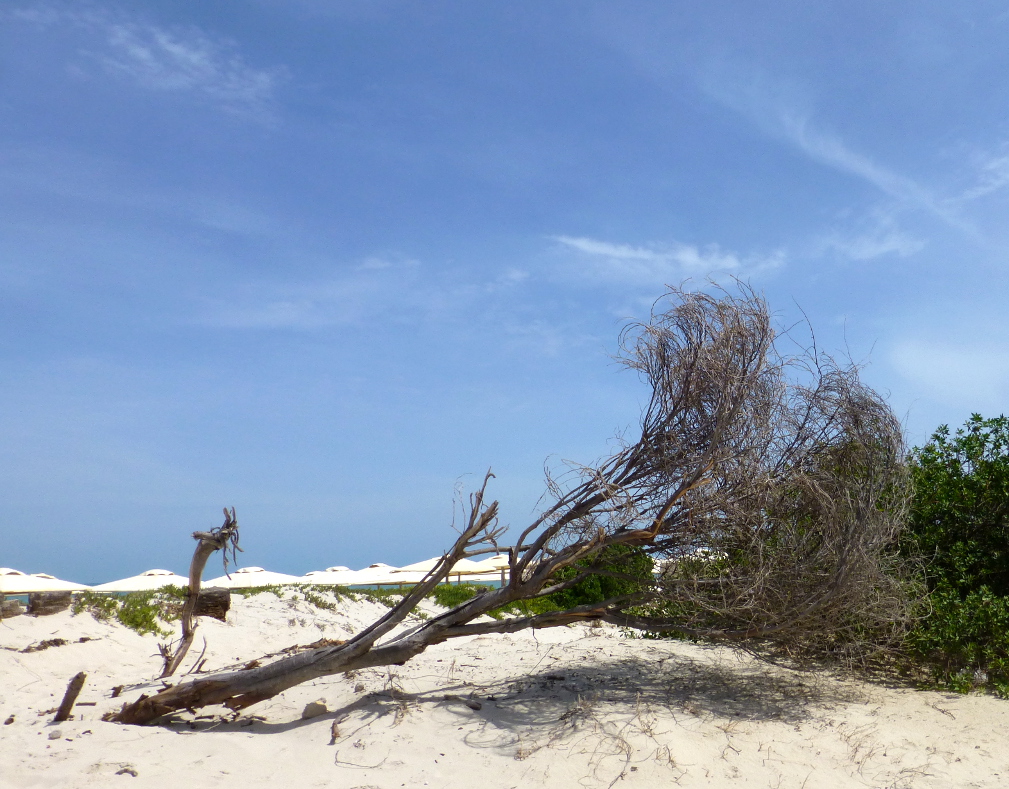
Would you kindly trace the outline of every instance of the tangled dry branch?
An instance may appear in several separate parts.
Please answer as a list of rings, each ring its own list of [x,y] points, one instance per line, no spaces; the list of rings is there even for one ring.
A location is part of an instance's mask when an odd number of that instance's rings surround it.
[[[649,322],[629,327],[622,335],[622,361],[648,383],[652,395],[642,417],[640,436],[594,466],[574,470],[567,479],[548,479],[550,502],[509,547],[508,581],[408,630],[399,626],[461,558],[497,549],[503,537],[497,502],[486,500],[490,473],[470,499],[466,526],[435,568],[382,618],[345,643],[318,647],[248,670],[198,677],[124,706],[114,719],[129,723],[147,722],[174,710],[220,703],[236,711],[314,678],[408,660],[431,645],[460,636],[601,620],[630,627],[734,639],[773,639],[796,652],[825,649],[854,656],[885,642],[903,620],[906,585],[893,548],[907,506],[901,425],[883,399],[861,382],[856,366],[840,364],[810,348],[785,355],[764,299],[741,283],[735,291],[692,292],[673,288],[655,308]],[[543,615],[489,620],[481,616],[513,602],[568,589],[592,573],[620,574],[620,567],[600,559],[617,545],[647,553],[664,569],[635,593]]]

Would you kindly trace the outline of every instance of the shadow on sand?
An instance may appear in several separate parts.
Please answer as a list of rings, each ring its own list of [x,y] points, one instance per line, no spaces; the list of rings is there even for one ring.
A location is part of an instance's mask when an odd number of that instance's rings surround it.
[[[160,722],[169,725],[184,725],[194,730],[237,730],[265,734],[278,733],[328,720],[343,730],[345,721],[367,726],[386,718],[390,724],[419,711],[457,716],[459,725],[519,733],[556,732],[588,719],[661,717],[681,724],[696,719],[725,724],[734,721],[778,721],[796,725],[833,706],[863,700],[864,693],[851,683],[839,682],[820,673],[795,671],[749,659],[697,659],[656,649],[653,654],[622,657],[585,658],[581,661],[489,682],[445,683],[425,692],[411,693],[395,688],[370,693],[314,719],[271,723],[256,715],[255,708],[233,720],[217,716],[172,716]]]

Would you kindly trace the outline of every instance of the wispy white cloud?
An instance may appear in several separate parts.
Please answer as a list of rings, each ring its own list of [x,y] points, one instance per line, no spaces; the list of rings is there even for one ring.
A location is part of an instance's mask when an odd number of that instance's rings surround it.
[[[907,257],[923,249],[926,244],[919,240],[898,232],[891,232],[886,234],[861,235],[847,238],[836,235],[826,238],[826,247],[850,259],[859,261],[872,259],[891,254],[895,254],[901,257]]]
[[[965,190],[961,196],[961,200],[968,201],[985,197],[993,193],[1000,191],[1009,185],[1009,155],[1004,150],[997,154],[985,157],[981,161],[978,168],[979,174],[976,184]]]
[[[258,283],[247,285],[228,301],[213,300],[206,304],[198,322],[223,328],[268,330],[277,329],[304,331],[360,323],[378,314],[392,310],[404,315],[407,309],[415,310],[424,303],[412,264],[398,265],[371,257],[344,275],[320,281],[307,283]]]
[[[778,251],[768,255],[741,256],[734,252],[722,250],[716,243],[702,247],[679,243],[664,245],[636,246],[610,242],[584,237],[558,236],[554,238],[563,248],[579,253],[575,261],[575,274],[597,281],[634,287],[659,287],[692,277],[747,276],[781,266],[786,258],[784,252]]]
[[[337,276],[312,282],[292,283],[263,282],[247,285],[229,300],[213,300],[205,303],[196,322],[221,328],[308,331],[343,325],[361,325],[377,320],[399,323],[416,323],[433,320],[454,320],[466,315],[469,308],[479,304],[485,320],[496,306],[487,300],[507,300],[508,294],[526,282],[527,274],[519,269],[507,269],[485,280],[465,280],[456,273],[428,271],[419,261],[374,256],[366,259]]]
[[[938,202],[930,192],[914,180],[877,163],[868,156],[852,149],[838,136],[818,129],[809,118],[784,108],[777,108],[777,125],[784,138],[792,143],[813,160],[862,179],[889,196],[926,209],[934,213],[941,213]]]
[[[812,112],[804,107],[810,103],[794,87],[779,83],[751,68],[720,62],[709,67],[700,79],[701,87],[712,99],[747,118],[765,133],[789,144],[813,161],[862,180],[905,207],[926,211],[950,226],[968,233],[974,232],[948,202],[916,180],[882,164],[847,143],[837,134],[819,127],[812,119]]]
[[[554,358],[576,346],[581,346],[591,342],[599,342],[597,337],[570,323],[558,323],[542,318],[537,318],[530,320],[505,322],[504,331],[513,346],[529,349],[538,355]]]
[[[891,217],[875,216],[872,221],[872,226],[860,228],[852,232],[834,231],[823,236],[813,242],[814,254],[834,256],[853,261],[866,261],[890,255],[901,257],[908,257],[921,251],[926,245],[924,241],[912,236],[898,228]]]
[[[271,119],[277,89],[288,77],[288,71],[282,66],[263,68],[252,66],[243,58],[236,43],[227,39],[214,38],[194,26],[168,28],[134,18],[125,18],[100,9],[81,9],[70,6],[39,4],[12,11],[9,16],[22,22],[44,27],[69,26],[83,32],[88,38],[78,52],[86,59],[71,64],[75,71],[90,72],[89,64],[98,64],[106,74],[152,91],[194,95],[224,110],[265,120]]]
[[[247,64],[231,42],[214,41],[195,29],[170,31],[152,25],[130,24],[113,24],[107,30],[107,50],[95,54],[108,72],[128,79],[143,87],[161,91],[192,92],[204,95],[230,110],[263,112],[273,99],[276,87],[284,77],[284,69],[257,69]]]

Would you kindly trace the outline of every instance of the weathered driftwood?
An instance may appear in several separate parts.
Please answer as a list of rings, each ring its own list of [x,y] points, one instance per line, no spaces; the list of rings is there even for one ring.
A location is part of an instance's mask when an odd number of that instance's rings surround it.
[[[68,591],[56,591],[54,592],[35,592],[30,594],[27,614],[35,616],[43,616],[55,614],[68,609],[72,602],[72,593]]]
[[[68,720],[72,709],[85,683],[87,676],[86,672],[79,672],[70,681],[68,685],[63,699],[52,722],[63,722]]]
[[[226,622],[226,615],[230,609],[231,599],[230,589],[216,588],[200,589],[193,615],[197,617],[206,616]]]
[[[19,599],[10,599],[0,602],[0,619],[6,619],[18,616],[25,613],[25,609]]]
[[[194,532],[193,537],[198,543],[191,562],[187,595],[182,615],[182,638],[174,653],[169,646],[162,645],[161,652],[165,663],[161,678],[169,677],[175,672],[185,657],[193,641],[197,625],[195,619],[200,596],[200,588],[203,571],[207,561],[214,552],[225,548],[225,566],[227,566],[227,549],[230,544],[233,553],[238,550],[238,525],[234,508],[224,508],[225,521],[222,526],[207,532]],[[230,595],[227,604],[230,606]]]

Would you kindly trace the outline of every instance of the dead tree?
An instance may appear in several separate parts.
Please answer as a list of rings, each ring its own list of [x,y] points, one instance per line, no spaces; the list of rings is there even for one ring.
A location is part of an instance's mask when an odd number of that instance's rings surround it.
[[[860,382],[856,367],[840,365],[809,348],[788,356],[780,348],[790,337],[776,335],[765,300],[742,283],[736,291],[692,292],[674,288],[656,307],[649,323],[628,327],[623,336],[623,361],[651,386],[651,398],[641,420],[641,435],[595,465],[573,470],[562,480],[548,478],[549,504],[509,545],[508,581],[408,630],[400,625],[461,558],[503,549],[497,502],[487,500],[488,476],[469,500],[467,523],[437,566],[388,613],[345,643],[305,651],[252,668],[197,677],[125,705],[112,719],[141,724],[173,711],[222,704],[235,712],[306,681],[363,668],[403,663],[435,644],[460,636],[507,632],[594,620],[654,631],[671,631],[723,639],[773,639],[797,651],[828,644],[855,651],[900,625],[904,589],[891,551],[906,507],[901,425],[881,397]],[[568,589],[593,573],[619,574],[620,567],[603,566],[601,557],[613,546],[635,547],[662,562],[665,570],[633,594],[543,615],[492,619],[480,617],[510,603]]]
[[[160,650],[164,665],[161,678],[171,676],[177,669],[185,657],[194,639],[196,627],[195,615],[200,598],[200,589],[203,571],[210,556],[217,551],[223,549],[225,571],[227,570],[229,546],[233,557],[237,551],[241,550],[238,545],[238,524],[234,508],[224,508],[225,521],[223,525],[208,532],[194,532],[193,537],[198,543],[191,561],[186,601],[181,615],[182,627],[182,635],[177,648],[173,651],[170,645],[161,645]]]

